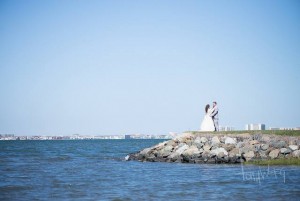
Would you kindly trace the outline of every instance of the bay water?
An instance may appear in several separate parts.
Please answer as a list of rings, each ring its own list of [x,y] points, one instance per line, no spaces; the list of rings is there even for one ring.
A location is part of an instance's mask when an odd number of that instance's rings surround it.
[[[198,164],[160,163],[129,161],[124,160],[126,155],[156,144],[165,140],[72,140],[50,141],[0,141],[0,200],[133,200],[249,200],[300,200],[300,166],[258,166],[254,165]]]

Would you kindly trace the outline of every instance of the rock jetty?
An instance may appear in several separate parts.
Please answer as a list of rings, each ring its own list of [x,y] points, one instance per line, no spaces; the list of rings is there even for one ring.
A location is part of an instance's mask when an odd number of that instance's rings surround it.
[[[155,162],[198,163],[238,163],[255,160],[262,160],[293,157],[300,158],[300,149],[299,151],[300,140],[300,136],[283,136],[264,134],[222,134],[202,133],[198,134],[184,133],[179,136],[171,140],[160,143],[152,147],[144,149],[136,153],[129,154],[125,159],[128,160],[133,160]]]

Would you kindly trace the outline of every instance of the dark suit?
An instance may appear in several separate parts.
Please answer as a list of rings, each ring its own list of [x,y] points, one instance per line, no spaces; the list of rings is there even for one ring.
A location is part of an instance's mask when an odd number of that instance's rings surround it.
[[[215,129],[215,131],[219,131],[219,126],[218,119],[219,121],[218,113],[218,109],[217,105],[212,109],[214,110],[210,116],[212,117],[214,123]]]

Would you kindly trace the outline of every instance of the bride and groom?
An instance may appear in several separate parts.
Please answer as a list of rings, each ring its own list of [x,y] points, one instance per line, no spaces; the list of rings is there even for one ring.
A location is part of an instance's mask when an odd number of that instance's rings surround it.
[[[200,130],[203,131],[219,131],[218,118],[218,110],[217,103],[215,102],[213,102],[213,106],[211,109],[209,104],[206,105],[205,110],[206,113],[203,120],[201,124],[201,126]]]

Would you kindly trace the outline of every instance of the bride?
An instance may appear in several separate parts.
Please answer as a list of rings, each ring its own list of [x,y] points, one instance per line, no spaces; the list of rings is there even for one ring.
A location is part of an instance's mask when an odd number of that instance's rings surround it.
[[[210,109],[210,105],[208,103],[205,108],[205,111],[206,113],[203,120],[201,124],[201,126],[200,130],[203,131],[214,131],[215,129],[213,120],[211,116],[209,116],[213,113],[213,109],[214,108]]]

